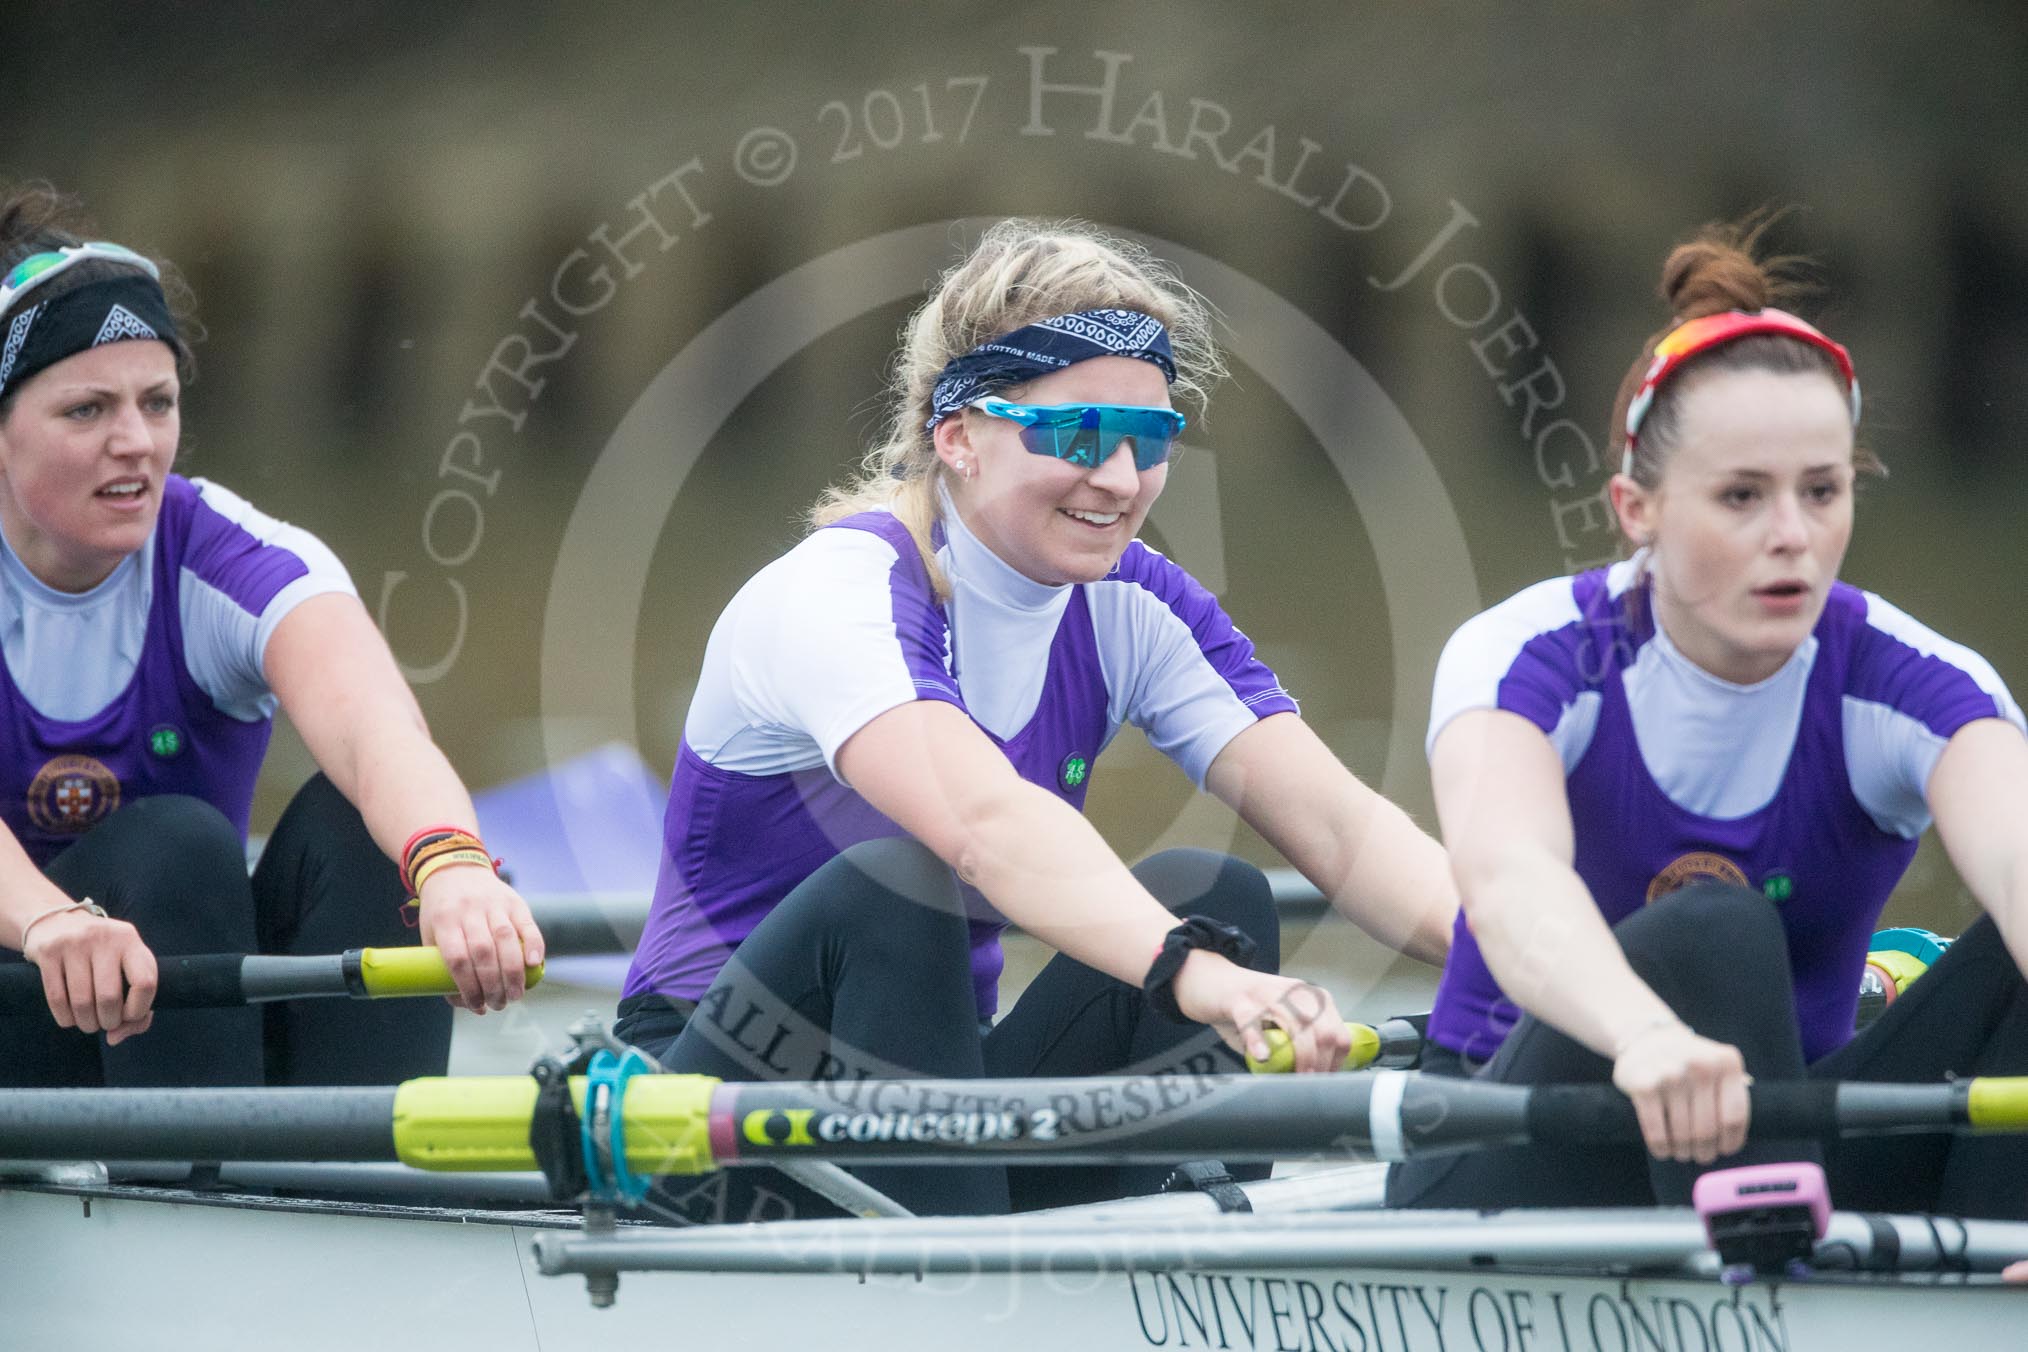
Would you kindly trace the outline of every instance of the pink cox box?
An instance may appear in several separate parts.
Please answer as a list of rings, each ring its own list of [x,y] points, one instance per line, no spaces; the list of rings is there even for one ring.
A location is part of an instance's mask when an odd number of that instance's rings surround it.
[[[1807,1207],[1812,1221],[1813,1237],[1821,1238],[1828,1226],[1831,1207],[1824,1171],[1814,1163],[1800,1162],[1757,1165],[1709,1172],[1697,1178],[1693,1190],[1693,1206],[1709,1227],[1712,1216],[1760,1208]]]
[[[1702,1220],[1710,1242],[1728,1268],[1749,1268],[1756,1272],[1774,1273],[1807,1259],[1828,1228],[1831,1206],[1823,1170],[1815,1163],[1797,1162],[1757,1165],[1710,1172],[1698,1177],[1693,1189],[1693,1205]]]

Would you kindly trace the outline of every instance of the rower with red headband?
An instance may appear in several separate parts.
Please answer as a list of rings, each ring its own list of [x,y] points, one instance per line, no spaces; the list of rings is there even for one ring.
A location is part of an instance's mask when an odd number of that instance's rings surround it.
[[[468,1008],[504,1008],[542,953],[533,918],[477,841],[471,800],[429,734],[401,674],[338,559],[309,532],[267,516],[221,485],[174,474],[190,356],[160,263],[120,245],[91,240],[72,205],[44,186],[0,195],[0,949],[0,960],[37,967],[50,1012],[8,1019],[0,1041],[0,1086],[384,1083],[445,1070],[451,1030],[448,1008],[313,1004],[155,1013],[157,954],[320,951],[413,943],[402,903],[419,895],[419,937],[440,947]],[[275,711],[286,711],[319,768],[284,811],[250,880],[245,833]]]
[[[2028,1071],[2028,750],[2021,712],[1988,662],[1838,575],[1853,528],[1855,476],[1879,465],[1854,442],[1862,401],[1850,354],[1811,324],[1772,306],[1781,286],[1753,256],[1754,235],[1713,226],[1669,255],[1661,284],[1676,321],[1648,344],[1623,381],[1612,426],[1625,455],[1608,493],[1634,554],[1616,565],[1534,585],[1465,623],[1446,646],[1436,674],[1429,745],[1434,791],[1463,907],[1430,1022],[1427,1069],[1519,1082],[1613,1081],[1633,1099],[1649,1151],[1495,1151],[1403,1165],[1390,1178],[1389,1201],[1406,1206],[1688,1204],[1693,1177],[1708,1165],[1811,1157],[1815,1145],[1743,1146],[1751,1078],[1906,1080]],[[1890,1138],[1831,1146],[1827,1166],[1841,1207],[2028,1217],[2028,1152],[1998,1140]],[[1854,1005],[1874,925],[1931,821],[1986,912],[1920,984],[1854,1039]]]

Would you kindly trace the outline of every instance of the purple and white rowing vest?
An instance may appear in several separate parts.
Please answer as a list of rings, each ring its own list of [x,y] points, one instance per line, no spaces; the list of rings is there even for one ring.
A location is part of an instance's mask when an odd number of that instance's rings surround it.
[[[1865,952],[1876,921],[1930,821],[1925,792],[1930,773],[1950,735],[1974,719],[2000,717],[2022,727],[2021,712],[1990,665],[1867,591],[1836,583],[1815,630],[1778,673],[1750,687],[1720,680],[1690,662],[1653,622],[1645,594],[1626,595],[1638,576],[1637,560],[1536,585],[1471,620],[1453,636],[1438,666],[1429,745],[1450,719],[1471,708],[1499,708],[1527,717],[1549,737],[1563,761],[1575,836],[1575,867],[1610,924],[1688,882],[1712,879],[1753,887],[1775,901],[1786,930],[1804,1052],[1813,1061],[1850,1038]],[[1428,1031],[1436,1042],[1477,1059],[1490,1057],[1518,1019],[1520,1011],[1501,994],[1461,913]]]
[[[849,845],[903,832],[835,776],[836,754],[850,736],[883,712],[917,699],[941,700],[964,710],[1002,749],[1021,776],[1081,810],[1097,758],[1123,723],[1133,723],[1199,783],[1229,739],[1261,717],[1297,707],[1212,595],[1165,557],[1135,541],[1101,582],[1058,587],[1034,583],[1000,560],[950,514],[938,554],[954,589],[948,605],[938,602],[918,550],[899,518],[874,510],[821,529],[755,575],[727,607],[711,635],[674,770],[656,893],[624,991],[698,999],[738,944],[789,891]],[[974,990],[982,1016],[996,1009],[1004,920],[968,888]]]
[[[260,667],[265,643],[286,611],[313,594],[352,590],[343,570],[314,537],[262,515],[224,489],[172,475],[165,482],[161,512],[148,544],[88,593],[59,593],[42,586],[7,549],[0,561],[0,704],[0,816],[38,865],[46,863],[120,804],[156,794],[189,794],[215,805],[244,834],[275,707]]]

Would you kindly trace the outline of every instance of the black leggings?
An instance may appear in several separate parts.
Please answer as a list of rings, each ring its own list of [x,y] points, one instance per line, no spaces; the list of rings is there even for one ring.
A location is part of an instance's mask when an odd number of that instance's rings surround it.
[[[969,941],[958,887],[950,868],[914,840],[890,839],[856,845],[824,865],[784,898],[741,945],[694,1010],[650,994],[622,1001],[617,1033],[672,1069],[734,1080],[1032,1077],[1225,1073],[1239,1068],[1239,1060],[1206,1026],[1173,1023],[1149,1011],[1140,990],[1058,954],[1049,961],[1009,1011],[982,1038],[969,969]],[[919,1214],[996,1214],[1156,1191],[1169,1171],[1163,1166],[961,1167],[859,1167],[852,1172]],[[1201,850],[1173,850],[1141,862],[1133,872],[1149,891],[1178,913],[1203,914],[1237,926],[1258,944],[1257,968],[1277,968],[1280,930],[1269,887],[1258,869],[1229,857]],[[770,1169],[723,1170],[696,1185],[673,1180],[654,1197],[655,1210],[693,1221],[836,1215],[838,1210]],[[1261,1169],[1233,1171],[1236,1177],[1265,1177]]]
[[[294,954],[334,953],[347,948],[413,945],[417,935],[401,922],[403,891],[397,870],[371,838],[357,812],[321,773],[308,781],[289,804],[249,880],[243,843],[233,826],[211,805],[181,794],[143,798],[120,808],[47,865],[46,875],[71,898],[89,897],[136,927],[153,952],[170,955],[220,952]],[[448,1061],[452,1009],[435,998],[366,1002],[324,999],[233,1009],[158,1012],[149,1031],[110,1048],[101,1037],[58,1028],[46,1012],[0,1019],[0,1087],[380,1084],[444,1072]],[[0,961],[23,961],[19,954],[0,949]]]
[[[1756,1080],[1807,1078],[1932,1083],[1954,1075],[2028,1072],[2028,991],[1989,918],[1976,922],[1921,979],[1858,1037],[1806,1068],[1803,1063],[1784,931],[1771,903],[1750,889],[1713,884],[1689,888],[1631,915],[1614,929],[1635,972],[1699,1034],[1738,1047]],[[1406,1162],[1389,1173],[1387,1204],[1403,1207],[1623,1206],[1688,1205],[1693,1180],[1707,1169],[1776,1161],[1815,1161],[1824,1164],[1834,1204],[1847,1209],[1932,1212],[2001,1219],[2028,1219],[2028,1140],[2018,1137],[1899,1136],[1831,1141],[1750,1142],[1740,1153],[1707,1166],[1655,1160],[1640,1148],[1507,1148]],[[1531,1016],[1525,1016],[1478,1076],[1506,1083],[1610,1083],[1611,1063]],[[1456,1056],[1433,1048],[1425,1068],[1468,1074]]]

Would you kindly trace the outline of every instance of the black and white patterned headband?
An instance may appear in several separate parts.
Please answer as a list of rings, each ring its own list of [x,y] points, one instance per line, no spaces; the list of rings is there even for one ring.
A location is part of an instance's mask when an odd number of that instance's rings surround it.
[[[158,339],[177,351],[177,332],[160,284],[144,274],[131,273],[89,282],[19,311],[6,321],[0,340],[0,402],[40,371],[77,353],[117,341]]]

